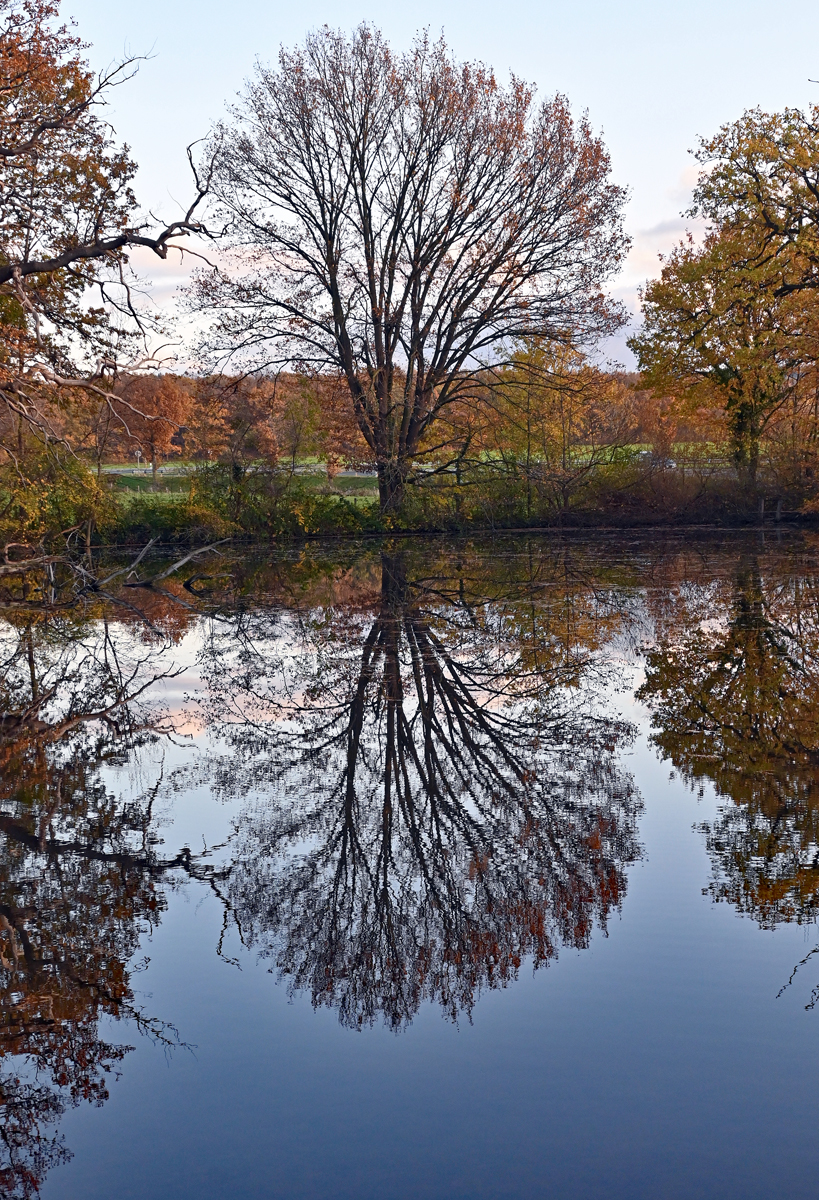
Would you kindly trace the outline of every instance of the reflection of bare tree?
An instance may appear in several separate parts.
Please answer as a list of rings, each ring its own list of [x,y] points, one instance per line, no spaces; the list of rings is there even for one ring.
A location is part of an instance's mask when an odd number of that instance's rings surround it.
[[[819,907],[819,581],[800,563],[762,563],[752,554],[743,556],[730,580],[708,588],[701,605],[678,606],[676,627],[647,657],[647,680],[639,695],[651,705],[657,746],[691,782],[709,780],[733,803],[722,807],[715,822],[703,826],[715,873],[709,890],[717,900],[727,900],[768,927],[782,921],[815,919]]]
[[[0,1130],[0,1188],[4,1197],[34,1196],[49,1169],[71,1155],[53,1129],[66,1107],[85,1101],[101,1104],[107,1097],[107,1079],[128,1049],[105,1041],[97,1030],[102,1016],[129,1017],[146,1032],[162,1040],[174,1041],[174,1030],[146,1017],[135,1004],[127,964],[137,949],[141,933],[156,922],[166,902],[158,881],[173,864],[157,860],[151,794],[129,803],[118,802],[101,780],[103,766],[121,761],[156,728],[142,699],[162,674],[156,659],[161,650],[132,645],[116,631],[41,614],[41,619],[2,629],[3,674],[0,686]]]
[[[338,1008],[342,1022],[356,1027],[382,1017],[395,1028],[410,1020],[424,998],[436,998],[452,1017],[470,1010],[479,991],[511,980],[527,955],[536,966],[553,958],[560,945],[587,946],[595,920],[603,927],[626,887],[624,868],[638,854],[635,826],[638,803],[628,778],[615,768],[611,753],[626,727],[594,717],[580,683],[593,664],[577,638],[569,647],[555,626],[553,605],[532,603],[533,590],[507,575],[502,595],[489,602],[463,568],[443,579],[408,571],[407,556],[386,553],[380,563],[380,590],[365,604],[316,609],[274,625],[266,642],[260,627],[233,653],[223,634],[208,646],[214,710],[233,719],[226,732],[237,753],[224,766],[220,784],[228,791],[261,785],[276,795],[240,825],[225,883],[227,898],[245,939],[272,957],[293,988],[310,990],[315,1003]]]

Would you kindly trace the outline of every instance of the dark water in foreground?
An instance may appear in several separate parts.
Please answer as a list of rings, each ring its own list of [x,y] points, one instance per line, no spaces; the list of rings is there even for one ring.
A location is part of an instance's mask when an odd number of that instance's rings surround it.
[[[3,610],[0,708],[0,1195],[15,1197],[259,1197],[816,1197],[819,1185],[819,931],[819,539],[798,533],[694,538],[533,539],[328,547],[192,563],[149,589],[112,584],[82,603],[44,610],[31,602]]]

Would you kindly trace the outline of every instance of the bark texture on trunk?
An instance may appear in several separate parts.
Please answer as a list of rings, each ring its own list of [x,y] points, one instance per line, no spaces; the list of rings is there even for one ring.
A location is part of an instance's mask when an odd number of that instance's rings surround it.
[[[390,513],[397,512],[403,504],[408,468],[407,463],[393,461],[379,462],[378,467],[379,502],[382,513]]]

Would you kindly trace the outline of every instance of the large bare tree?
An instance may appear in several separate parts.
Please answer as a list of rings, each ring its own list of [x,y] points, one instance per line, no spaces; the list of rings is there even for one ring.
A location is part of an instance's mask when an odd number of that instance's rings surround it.
[[[621,261],[629,243],[621,228],[625,190],[611,183],[608,153],[584,118],[575,124],[564,96],[536,104],[533,89],[514,77],[502,87],[486,65],[457,63],[444,43],[420,36],[407,54],[394,54],[378,30],[362,24],[350,38],[326,28],[309,36],[302,48],[280,50],[278,68],[259,66],[228,122],[215,129],[207,160],[215,162],[213,186],[232,252],[218,270],[203,272],[194,287],[193,304],[216,315],[205,346],[214,358],[241,360],[260,371],[289,362],[340,375],[346,382],[359,427],[377,464],[381,504],[386,511],[399,505],[418,450],[436,445],[434,424],[447,405],[473,388],[476,371],[507,359],[514,341],[525,335],[552,337],[600,335],[619,325],[622,313],[602,295],[601,285]]]

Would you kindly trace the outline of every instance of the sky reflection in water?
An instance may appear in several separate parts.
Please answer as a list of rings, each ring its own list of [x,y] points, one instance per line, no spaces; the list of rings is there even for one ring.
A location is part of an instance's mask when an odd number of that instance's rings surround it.
[[[807,534],[766,541],[754,533],[722,539],[512,540],[307,548],[265,560],[227,558],[189,578],[45,613],[31,605],[8,609],[2,636],[0,943],[2,1194],[61,1196],[734,1196],[815,1195],[817,1018],[816,895],[819,608],[818,544]]]

